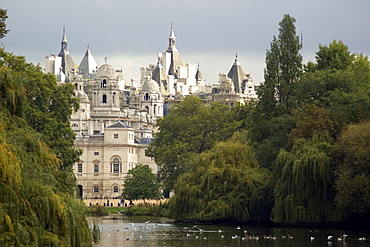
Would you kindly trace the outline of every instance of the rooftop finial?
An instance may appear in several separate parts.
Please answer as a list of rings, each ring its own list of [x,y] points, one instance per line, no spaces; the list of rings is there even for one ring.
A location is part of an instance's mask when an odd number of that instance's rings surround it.
[[[172,20],[171,24],[170,39],[175,39],[174,30],[174,25]]]
[[[105,63],[106,65],[108,61],[108,57],[106,55],[104,59],[105,59]]]

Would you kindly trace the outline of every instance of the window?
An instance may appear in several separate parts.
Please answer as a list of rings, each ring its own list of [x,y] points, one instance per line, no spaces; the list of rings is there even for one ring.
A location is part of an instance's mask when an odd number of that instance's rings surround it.
[[[94,193],[98,193],[99,191],[99,187],[98,186],[94,186],[93,189]]]
[[[101,84],[101,88],[106,88],[107,87],[107,83],[106,79],[104,79]]]
[[[113,173],[119,173],[120,171],[120,165],[118,157],[117,159],[116,157],[113,161]]]
[[[94,155],[99,155],[99,152],[94,152]]]
[[[114,138],[117,139],[119,138],[119,135],[118,134],[114,134]]]
[[[134,167],[135,169],[135,164],[129,164],[128,169],[129,170],[133,169]]]
[[[113,189],[114,194],[115,193],[119,192],[119,190],[118,186],[114,186]]]
[[[82,164],[80,164],[82,163],[78,164],[78,173],[82,173]]]
[[[99,173],[99,164],[94,164],[94,173]]]
[[[102,97],[102,103],[107,103],[107,96],[104,94]]]

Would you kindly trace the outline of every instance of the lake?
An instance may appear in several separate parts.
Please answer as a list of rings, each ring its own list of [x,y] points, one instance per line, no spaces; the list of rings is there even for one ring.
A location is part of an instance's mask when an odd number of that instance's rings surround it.
[[[143,246],[148,247],[192,247],[196,246],[229,247],[237,247],[242,246],[255,247],[259,246],[268,247],[311,247],[313,246],[344,247],[370,246],[370,232],[363,230],[333,229],[297,228],[293,228],[241,225],[206,225],[180,224],[174,223],[166,218],[147,216],[110,216],[101,217],[90,217],[89,221],[95,221],[99,226],[101,234],[101,242],[94,247],[139,247]],[[344,241],[341,239],[344,234],[347,235]],[[332,241],[328,241],[328,236],[332,236]]]

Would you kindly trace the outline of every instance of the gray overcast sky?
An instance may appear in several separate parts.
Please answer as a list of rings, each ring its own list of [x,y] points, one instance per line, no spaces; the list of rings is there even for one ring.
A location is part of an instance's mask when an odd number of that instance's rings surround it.
[[[140,68],[157,62],[157,53],[167,50],[171,23],[174,23],[177,47],[186,63],[200,63],[201,70],[208,83],[217,82],[219,72],[227,73],[232,65],[236,52],[245,72],[251,72],[256,83],[263,81],[263,73],[266,50],[270,48],[273,35],[277,36],[280,22],[284,14],[289,14],[296,19],[297,36],[303,34],[303,52],[304,62],[313,61],[319,44],[328,45],[335,39],[342,40],[348,45],[351,52],[370,55],[370,1],[364,0],[190,0],[1,0],[0,7],[8,10],[7,28],[11,31],[0,41],[6,50],[26,57],[27,61],[40,64],[44,67],[44,57],[53,54],[58,54],[64,25],[65,25],[68,42],[68,48],[76,64],[80,63],[89,44],[93,55],[100,66],[104,63],[104,57],[108,56],[108,63],[117,69],[123,68],[125,79],[140,78]]]

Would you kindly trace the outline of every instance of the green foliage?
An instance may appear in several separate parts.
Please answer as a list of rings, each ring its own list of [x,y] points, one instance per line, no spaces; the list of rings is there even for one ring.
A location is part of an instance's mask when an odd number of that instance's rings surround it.
[[[22,119],[17,117],[6,117],[2,113],[0,123],[0,157],[1,161],[0,170],[0,232],[0,240],[3,245],[10,246],[88,246],[92,245],[92,233],[84,214],[85,206],[71,194],[66,193],[58,180],[59,172],[57,168],[60,164],[60,160],[55,155],[53,151],[42,142],[42,136],[27,126],[26,122]]]
[[[94,205],[90,207],[89,206],[90,212],[90,214],[96,216],[104,216],[108,215],[108,211],[106,207],[99,205]]]
[[[275,166],[275,161],[280,149],[285,147],[288,143],[288,139],[291,129],[295,127],[296,119],[293,115],[285,114],[280,116],[271,118],[270,120],[265,120],[255,129],[250,132],[253,137],[255,132],[264,132],[263,138],[255,142],[254,145],[256,153],[256,157],[258,161],[261,166],[268,169],[273,170]]]
[[[3,9],[0,9],[0,39],[5,37],[5,36],[9,30],[6,29],[6,22],[5,22],[8,17],[7,14],[7,10]]]
[[[81,152],[74,147],[74,140],[75,136],[69,125],[69,120],[73,110],[78,109],[78,101],[74,96],[73,86],[69,84],[58,86],[54,75],[43,73],[40,67],[26,62],[25,58],[21,56],[16,56],[11,53],[6,52],[4,49],[0,49],[0,87],[3,100],[0,104],[0,108],[7,111],[11,114],[25,118],[30,126],[38,132],[43,134],[42,138],[56,153],[62,161],[61,168],[70,169],[77,160]]]
[[[293,110],[293,114],[298,120],[296,123],[296,128],[292,129],[289,137],[292,144],[296,138],[300,138],[311,139],[315,133],[326,133],[330,135],[334,135],[334,130],[333,123],[330,118],[329,112],[323,108],[320,108],[314,105],[304,105],[301,110]]]
[[[160,130],[156,135],[154,141],[147,150],[147,155],[154,158],[155,162],[162,167],[161,168],[159,175],[164,184],[166,192],[172,190],[177,177],[184,171],[184,165],[189,158],[211,148],[215,142],[228,139],[241,124],[234,121],[233,113],[228,106],[218,103],[214,103],[209,107],[205,105],[199,97],[186,97],[183,101],[176,105],[170,114],[159,120],[157,124]]]
[[[350,125],[348,127],[341,135],[335,146],[338,167],[336,171],[337,178],[336,183],[336,188],[337,192],[336,201],[339,207],[346,210],[347,216],[355,214],[356,215],[365,215],[370,213],[370,122],[365,122],[360,124]]]
[[[279,154],[277,160],[278,181],[275,190],[275,205],[272,212],[272,218],[275,222],[284,223],[320,223],[328,221],[333,221],[331,214],[333,210],[333,203],[332,184],[334,179],[332,165],[332,147],[330,138],[324,134],[314,134],[312,139],[307,139],[299,138],[295,139],[291,152],[282,149]]]
[[[299,52],[302,47],[296,34],[295,25],[295,18],[285,14],[280,24],[278,39],[274,35],[271,47],[266,53],[266,67],[264,71],[265,82],[261,86],[258,91],[259,97],[259,103],[262,112],[270,116],[275,116],[286,113],[289,113],[295,103],[290,98],[293,93],[294,88],[299,79],[301,73],[302,63],[302,57]]]
[[[269,173],[265,170],[260,168],[257,163],[252,149],[248,144],[232,140],[225,142],[220,142],[208,151],[206,151],[199,155],[190,162],[188,171],[181,175],[178,180],[175,187],[175,196],[170,199],[170,205],[171,215],[177,219],[182,220],[186,219],[206,221],[233,221],[237,222],[260,221],[267,220],[269,212],[268,183]]]
[[[349,52],[348,48],[343,41],[337,42],[335,39],[329,46],[325,46],[319,45],[319,50],[316,54],[317,68],[319,70],[344,70],[348,68],[352,63],[354,59],[354,55]]]
[[[139,165],[134,168],[130,170],[125,178],[125,182],[123,191],[121,196],[125,199],[132,200],[143,199],[145,202],[145,199],[161,199],[162,196],[160,191],[161,187],[160,183],[157,180],[157,176],[152,172],[151,168],[144,165]]]
[[[310,68],[301,78],[300,82],[297,86],[294,95],[294,100],[297,104],[297,106],[301,107],[306,104],[312,104],[327,110],[333,123],[334,131],[333,136],[337,136],[345,126],[351,123],[357,123],[369,118],[370,114],[369,100],[370,90],[370,63],[367,56],[360,54],[351,54],[347,46],[340,42],[333,41],[328,47],[320,45],[320,49],[317,53],[317,63],[311,63]]]
[[[73,96],[69,86],[57,87],[55,77],[43,74],[40,67],[27,63],[24,57],[16,56],[0,48],[0,185],[0,243],[5,246],[92,246],[93,237],[97,240],[97,228],[91,229],[85,217],[86,207],[73,196],[76,190],[75,178],[71,169],[73,160],[77,159],[79,152],[74,149],[73,145],[74,135],[68,124],[69,115],[73,107],[78,105]]]

